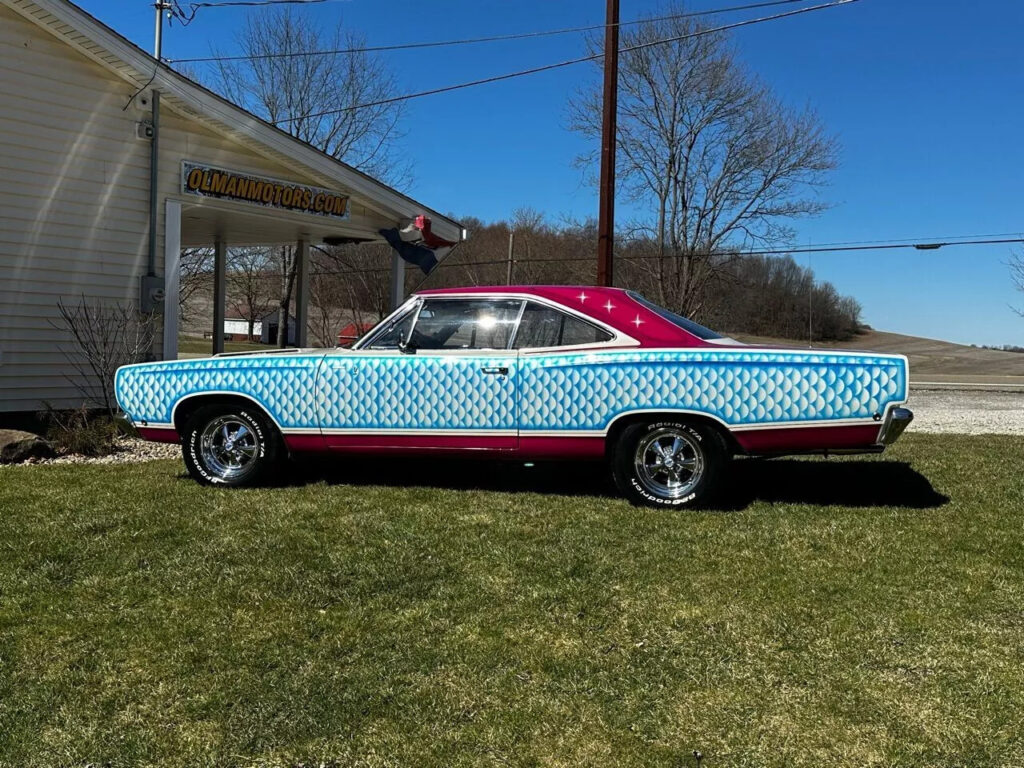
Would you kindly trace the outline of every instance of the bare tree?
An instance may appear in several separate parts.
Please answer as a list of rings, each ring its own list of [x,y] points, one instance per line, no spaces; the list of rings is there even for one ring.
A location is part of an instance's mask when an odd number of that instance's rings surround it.
[[[266,248],[239,248],[230,250],[228,257],[226,280],[227,303],[239,317],[244,318],[248,323],[248,335],[250,339],[254,336],[255,323],[270,312],[276,304],[273,287],[274,283],[273,262]]]
[[[298,260],[297,248],[289,246],[282,246],[274,249],[275,263],[280,276],[280,283],[281,289],[279,305],[279,316],[277,345],[283,349],[289,346],[289,331],[291,304],[292,297],[297,276]]]
[[[181,322],[185,323],[191,319],[193,311],[192,300],[208,289],[211,281],[214,258],[214,250],[207,248],[186,248],[181,251],[180,262],[179,301],[179,315]]]
[[[57,304],[60,319],[52,325],[70,335],[73,345],[62,350],[77,375],[66,377],[78,390],[86,402],[101,407],[112,417],[116,414],[117,408],[114,392],[114,376],[119,366],[144,361],[152,347],[155,336],[154,315],[140,315],[133,304],[109,303],[88,299],[83,295],[77,304],[67,304],[61,299]]]
[[[617,154],[620,189],[636,202],[649,207],[650,215],[632,225],[630,234],[654,241],[658,258],[638,262],[637,271],[659,302],[687,315],[701,314],[711,281],[730,265],[729,253],[749,247],[783,243],[791,238],[790,222],[797,217],[817,214],[826,206],[812,194],[836,163],[836,146],[812,111],[791,111],[739,63],[725,35],[712,32],[624,53],[620,61]],[[623,35],[623,48],[705,31],[701,24],[690,17],[647,21]],[[595,87],[578,95],[570,105],[571,127],[596,143],[601,131],[602,104],[600,88]],[[683,6],[674,2],[658,16],[682,14]],[[597,151],[579,159],[587,167],[594,167]],[[594,53],[600,50],[597,40],[590,42]]]
[[[245,59],[218,62],[213,84],[225,96],[300,139],[366,173],[394,184],[407,183],[410,168],[394,155],[403,113],[402,103],[373,106],[361,106],[388,99],[397,93],[396,83],[379,58],[365,52],[334,53],[326,55],[300,55],[314,51],[349,51],[366,47],[361,35],[341,27],[325,30],[311,15],[285,7],[276,7],[250,13],[236,43]]]
[[[381,265],[387,264],[388,246],[381,244],[366,244],[328,247],[313,247],[310,302],[313,313],[312,329],[315,338],[324,346],[332,346],[337,343],[338,331],[349,322],[362,326],[378,322],[389,312],[389,268]]]
[[[218,62],[213,86],[227,97],[294,136],[364,172],[398,186],[408,184],[411,167],[396,155],[396,143],[401,137],[402,103],[377,104],[397,94],[396,82],[377,56],[353,49],[365,48],[365,40],[359,35],[338,25],[328,31],[307,15],[283,6],[252,12],[236,41],[244,59]],[[287,246],[276,253],[281,280],[281,291],[278,345],[287,346],[289,317],[296,276],[296,249]],[[315,51],[340,51],[324,55],[302,55]]]

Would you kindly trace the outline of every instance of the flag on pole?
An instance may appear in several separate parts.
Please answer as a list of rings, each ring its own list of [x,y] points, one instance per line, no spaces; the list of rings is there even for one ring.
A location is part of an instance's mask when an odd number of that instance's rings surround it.
[[[378,231],[404,260],[419,267],[425,274],[429,274],[457,243],[447,241],[432,233],[430,219],[425,216],[418,216],[407,226],[403,228],[382,229]]]

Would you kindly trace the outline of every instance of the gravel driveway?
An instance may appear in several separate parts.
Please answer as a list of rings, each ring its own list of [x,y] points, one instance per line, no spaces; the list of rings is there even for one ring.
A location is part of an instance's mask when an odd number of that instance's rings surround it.
[[[985,434],[994,433],[1024,435],[1024,392],[942,389],[920,389],[912,388],[908,405],[916,417],[907,431],[934,433]]]

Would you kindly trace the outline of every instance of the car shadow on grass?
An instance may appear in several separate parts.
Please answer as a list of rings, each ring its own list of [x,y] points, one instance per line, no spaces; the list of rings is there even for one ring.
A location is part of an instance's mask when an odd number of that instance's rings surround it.
[[[913,509],[937,508],[947,503],[949,498],[935,490],[928,479],[906,462],[881,460],[830,460],[821,458],[808,460],[790,459],[742,459],[734,462],[730,478],[715,507],[726,510],[741,510],[758,501],[771,503],[808,504],[822,506],[866,507],[899,507]]]
[[[710,508],[723,511],[740,511],[757,502],[857,507],[895,507],[925,509],[943,506],[950,499],[933,488],[930,482],[907,462],[875,460],[738,459],[732,463],[724,487]],[[477,460],[395,459],[374,460],[361,458],[330,462],[322,461],[303,465],[287,478],[286,484],[302,485],[314,482],[360,486],[424,487],[454,490],[482,490],[509,493],[535,493],[574,496],[614,498],[619,496],[604,463],[539,463],[535,465]]]

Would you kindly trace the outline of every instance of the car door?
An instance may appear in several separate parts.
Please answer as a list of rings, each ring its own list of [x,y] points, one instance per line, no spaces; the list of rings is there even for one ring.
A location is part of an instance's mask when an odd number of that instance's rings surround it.
[[[518,442],[518,375],[517,352],[509,349],[524,302],[517,299],[434,297],[414,302],[374,339],[357,349],[326,356],[318,384],[318,398],[322,404],[321,428],[328,447],[343,449],[440,449],[515,450]]]

